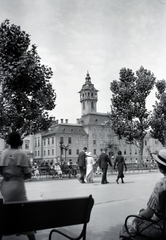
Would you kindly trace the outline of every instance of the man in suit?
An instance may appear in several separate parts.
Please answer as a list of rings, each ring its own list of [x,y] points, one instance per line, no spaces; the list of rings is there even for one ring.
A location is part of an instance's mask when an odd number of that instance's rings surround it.
[[[84,146],[83,151],[80,152],[77,160],[77,163],[79,167],[80,171],[80,178],[77,179],[82,183],[85,183],[84,179],[86,172],[86,162],[85,157],[86,159],[86,154],[87,148],[85,147]]]
[[[102,177],[101,184],[105,184],[109,182],[107,182],[107,178],[106,174],[107,176],[108,163],[111,167],[112,165],[111,161],[106,152],[107,152],[107,149],[103,149],[101,150],[102,152],[100,156],[99,157],[99,161],[98,159],[99,166],[102,170]]]

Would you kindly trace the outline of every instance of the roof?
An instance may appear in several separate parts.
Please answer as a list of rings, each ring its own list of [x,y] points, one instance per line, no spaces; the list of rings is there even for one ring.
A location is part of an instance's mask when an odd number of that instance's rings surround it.
[[[78,124],[59,124],[55,126],[50,129],[47,133],[43,134],[43,137],[46,136],[58,134],[68,134],[83,135],[87,135],[87,134],[83,128],[82,125]]]
[[[95,125],[93,124],[98,125],[105,124],[109,119],[108,114],[104,113],[89,113],[87,114],[82,116],[80,120],[80,123],[83,125],[90,125],[92,124]]]
[[[80,91],[79,92],[79,93],[83,91],[84,90],[94,90],[95,92],[99,92],[97,91],[99,90],[95,89],[94,84],[92,84],[90,76],[90,75],[87,71],[87,74],[85,80],[85,85],[84,83]]]

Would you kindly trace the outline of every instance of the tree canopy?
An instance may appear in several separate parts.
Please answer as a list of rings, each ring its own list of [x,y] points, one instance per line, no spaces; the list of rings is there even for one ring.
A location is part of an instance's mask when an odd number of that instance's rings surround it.
[[[38,54],[36,45],[34,44],[30,45],[30,35],[21,30],[20,26],[12,25],[9,20],[5,20],[0,26],[0,102],[0,137],[4,137],[10,131],[16,130],[25,135],[32,134],[38,131],[47,129],[50,125],[51,121],[49,117],[48,111],[54,109],[55,105],[56,95],[54,90],[50,81],[53,75],[51,68],[41,64],[41,60]]]
[[[149,128],[150,120],[150,111],[147,110],[146,105],[146,100],[148,96],[153,88],[155,83],[155,78],[153,74],[149,71],[145,69],[141,66],[139,70],[136,71],[135,75],[131,69],[121,68],[119,75],[120,75],[119,80],[115,80],[111,82],[110,88],[112,92],[112,96],[111,103],[112,101],[111,109],[110,118],[114,132],[121,138],[124,137],[127,143],[130,143],[139,145],[141,158],[142,158],[143,148],[143,140]]]
[[[166,82],[163,78],[163,80],[159,80],[156,82],[156,86],[157,90],[156,97],[157,99],[155,103],[152,115],[151,124],[151,130],[150,132],[151,136],[157,139],[165,146],[166,144]]]

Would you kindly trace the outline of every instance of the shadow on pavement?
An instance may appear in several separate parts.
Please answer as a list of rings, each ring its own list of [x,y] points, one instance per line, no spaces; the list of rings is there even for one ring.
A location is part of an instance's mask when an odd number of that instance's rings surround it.
[[[119,240],[119,233],[122,226],[121,224],[119,225],[114,226],[116,227],[110,227],[109,230],[105,231],[103,230],[100,234],[96,233],[95,235],[95,232],[88,232],[87,236],[87,240]]]

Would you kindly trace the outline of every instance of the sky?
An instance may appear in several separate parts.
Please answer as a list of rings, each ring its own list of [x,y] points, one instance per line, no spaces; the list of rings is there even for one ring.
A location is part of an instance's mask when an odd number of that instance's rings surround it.
[[[98,95],[97,112],[104,113],[110,112],[111,98],[111,94],[110,85],[111,81],[119,79],[119,73],[121,68],[128,68],[135,72],[142,66],[153,73],[157,80],[166,79],[166,0],[12,0],[0,0],[0,23],[9,18],[11,24],[19,25],[21,29],[30,35],[31,43],[38,46],[37,50],[41,59],[41,63],[53,69],[53,78],[50,80],[57,95],[55,109],[50,112],[50,116],[55,116],[56,119],[68,119],[70,123],[76,123],[76,119],[81,117],[81,108],[79,92],[85,82],[85,78],[88,71],[95,88],[99,90]],[[147,109],[153,110],[152,106],[155,102],[155,88],[147,100]]]

